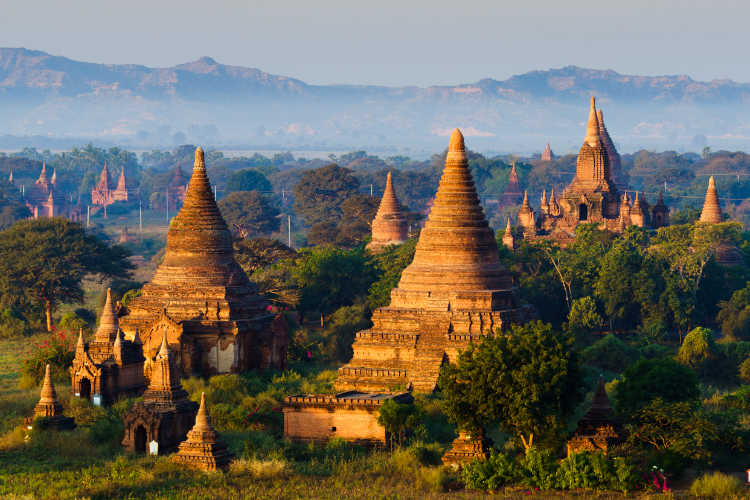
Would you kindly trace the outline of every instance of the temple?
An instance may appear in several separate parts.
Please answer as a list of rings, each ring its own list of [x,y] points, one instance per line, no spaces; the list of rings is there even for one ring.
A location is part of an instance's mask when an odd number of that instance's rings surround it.
[[[451,449],[446,452],[441,459],[444,465],[450,465],[457,468],[466,463],[476,460],[485,460],[490,457],[494,444],[493,440],[486,436],[486,430],[482,428],[475,432],[467,431],[460,431],[459,435],[452,443]]]
[[[177,211],[178,207],[178,203],[181,204],[185,202],[188,188],[187,187],[187,181],[183,172],[179,160],[177,166],[172,182],[167,186],[166,190],[168,199],[169,211]]]
[[[178,451],[172,458],[175,462],[182,463],[195,468],[206,470],[225,470],[229,468],[231,462],[236,456],[227,449],[228,445],[220,439],[218,434],[213,428],[211,418],[206,406],[204,393],[203,392],[199,409],[195,419],[195,424],[187,435],[187,440],[180,443]]]
[[[178,371],[174,362],[174,357],[169,347],[165,332],[160,350],[155,360],[151,373],[151,379],[148,389],[143,396],[143,401],[135,404],[131,410],[124,416],[125,438],[122,444],[130,452],[146,453],[150,444],[156,442],[156,454],[166,454],[177,450],[179,443],[185,440],[189,430],[194,424],[199,405],[188,399],[188,393],[181,386]]]
[[[50,365],[47,364],[39,403],[34,408],[35,414],[34,418],[25,419],[26,428],[30,430],[33,428],[33,423],[35,418],[43,418],[48,419],[45,423],[46,428],[58,431],[72,430],[77,428],[73,417],[66,417],[63,413],[63,408],[58,400],[56,392],[51,376]]]
[[[127,203],[137,201],[138,197],[136,192],[131,194],[128,188],[128,182],[123,165],[117,185],[115,189],[110,189],[110,180],[108,168],[106,162],[100,176],[100,181],[92,190],[91,195],[93,204],[99,206],[104,206],[112,204],[119,201]]]
[[[353,347],[354,355],[349,364],[339,369],[336,389],[379,392],[400,387],[426,392],[435,390],[441,364],[457,360],[459,349],[464,349],[483,334],[507,329],[511,324],[524,324],[537,318],[534,306],[520,304],[519,289],[513,286],[509,272],[500,263],[494,232],[486,219],[471,175],[462,134],[457,128],[451,136],[444,170],[429,218],[421,232],[413,261],[403,272],[398,287],[391,290],[391,305],[374,310],[372,328],[357,333]]]
[[[556,159],[556,157],[552,151],[549,144],[548,140],[546,148],[543,152],[541,156],[541,160],[544,161],[552,161]]]
[[[165,255],[152,280],[142,288],[142,295],[134,299],[122,313],[120,324],[127,337],[132,339],[138,329],[143,342],[146,359],[145,373],[151,373],[166,328],[169,347],[175,355],[175,365],[183,376],[236,373],[257,368],[285,370],[289,326],[284,316],[268,312],[268,303],[235,260],[231,234],[215,201],[206,172],[203,149],[197,148],[193,174],[183,207],[170,224]]]
[[[522,202],[524,194],[520,184],[518,175],[515,167],[515,163],[513,163],[508,183],[503,193],[499,198],[498,203],[499,210],[508,206],[515,206]]]
[[[711,224],[715,224],[724,222],[724,215],[722,211],[718,192],[715,185],[715,181],[713,176],[710,177],[706,197],[700,219],[700,223]],[[731,243],[724,243],[719,247],[716,258],[718,263],[726,267],[731,266],[736,266],[747,267],[737,246]]]
[[[396,245],[404,243],[408,237],[408,225],[401,206],[396,195],[393,185],[391,173],[389,172],[387,176],[386,188],[377,213],[375,218],[372,223],[372,240],[367,246],[373,254],[380,253],[386,245]]]
[[[578,453],[586,451],[592,452],[601,451],[605,453],[613,446],[624,443],[628,437],[623,425],[622,420],[615,416],[607,395],[602,376],[600,375],[592,406],[578,423],[577,428],[569,437],[567,442],[568,448],[568,453],[574,452]]]
[[[56,170],[54,171],[51,179],[47,178],[46,163],[43,164],[39,179],[32,185],[26,187],[24,194],[24,202],[31,212],[34,219],[41,217],[58,217],[62,216],[67,217],[71,209],[71,205],[65,194],[58,188]]]
[[[144,364],[143,347],[139,337],[135,335],[133,340],[125,340],[120,329],[120,325],[111,300],[111,291],[108,289],[106,302],[94,340],[86,343],[81,332],[76,349],[76,353],[70,371],[72,379],[71,395],[91,400],[94,395],[100,394],[103,404],[108,405],[123,397],[138,397],[146,390],[143,368]]]
[[[644,192],[636,192],[632,207],[630,197],[619,190],[632,190],[623,174],[620,157],[604,125],[602,112],[596,110],[594,97],[592,96],[586,136],[578,155],[575,178],[563,191],[562,195],[558,200],[553,190],[548,201],[544,192],[537,214],[530,204],[526,195],[519,211],[513,245],[505,244],[510,248],[515,247],[518,240],[543,238],[555,240],[563,246],[574,241],[576,227],[582,223],[595,223],[600,228],[615,232],[621,232],[631,225],[653,229],[669,225],[669,209],[665,204],[661,192],[656,206],[651,207],[647,201]]]

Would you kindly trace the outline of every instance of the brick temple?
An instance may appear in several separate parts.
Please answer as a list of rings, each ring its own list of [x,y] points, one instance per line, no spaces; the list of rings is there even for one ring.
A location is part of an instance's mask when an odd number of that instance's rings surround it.
[[[34,184],[26,187],[24,195],[24,202],[31,212],[34,219],[41,217],[67,217],[71,209],[71,203],[65,194],[57,185],[57,177],[55,169],[51,178],[47,178],[46,163],[44,163],[39,177]],[[11,173],[10,183],[13,184]]]
[[[145,372],[149,375],[162,342],[163,334],[166,328],[169,347],[175,355],[176,368],[185,376],[236,373],[256,368],[285,369],[288,343],[288,324],[284,316],[268,312],[268,303],[235,260],[233,252],[232,237],[217,205],[207,177],[203,149],[197,148],[193,173],[183,207],[170,224],[165,255],[152,280],[142,288],[142,295],[134,299],[122,313],[120,324],[128,339],[133,337],[138,327],[146,358]]]
[[[194,426],[199,404],[189,400],[187,391],[182,388],[178,372],[165,333],[160,350],[152,367],[150,384],[143,396],[143,401],[136,403],[124,417],[125,437],[122,444],[130,452],[147,453],[150,443],[157,442],[157,454],[166,454],[177,450],[179,443],[186,439],[188,431]]]
[[[74,417],[66,417],[63,412],[63,408],[58,399],[51,375],[50,366],[51,365],[47,364],[39,403],[34,407],[35,417],[23,420],[27,430],[32,430],[34,418],[47,418],[46,428],[57,431],[73,430],[77,426],[74,421]]]
[[[178,452],[172,457],[173,461],[195,468],[205,470],[227,470],[237,455],[228,450],[228,444],[220,439],[219,435],[212,426],[212,420],[206,406],[205,397],[203,392],[199,409],[195,419],[195,424],[187,435],[187,439],[179,444]]]
[[[286,397],[283,404],[284,420],[284,437],[298,443],[314,443],[324,445],[330,440],[338,437],[358,445],[380,448],[384,448],[389,445],[391,437],[377,422],[379,408],[386,401],[391,399],[400,404],[413,404],[414,400],[412,393],[387,394],[349,391],[333,395],[311,395],[299,394]]]
[[[515,163],[513,163],[508,183],[503,193],[498,200],[498,211],[508,206],[515,206],[522,202],[524,196],[524,192],[521,187],[518,175],[516,171]]]
[[[131,193],[129,189],[129,183],[123,166],[115,189],[111,189],[110,185],[111,183],[108,169],[106,162],[100,175],[100,179],[96,186],[92,189],[91,195],[93,204],[99,206],[104,206],[119,202],[123,202],[127,203],[137,201],[138,197],[137,193]]]
[[[386,188],[377,213],[375,218],[372,223],[372,241],[366,246],[375,254],[381,252],[386,245],[396,245],[404,243],[408,238],[408,224],[404,216],[403,211],[396,194],[393,185],[391,172],[387,176]]]
[[[652,229],[669,225],[669,211],[660,192],[656,205],[651,207],[647,201],[644,192],[636,193],[631,207],[631,200],[626,191],[631,189],[622,173],[621,159],[604,125],[602,112],[596,110],[594,97],[592,97],[586,137],[577,157],[576,175],[558,199],[552,191],[549,201],[544,193],[537,213],[531,206],[527,194],[519,211],[513,245],[505,244],[510,247],[515,247],[518,240],[544,238],[556,240],[563,246],[575,240],[575,228],[582,223],[595,223],[602,229],[619,232],[631,225]]]
[[[108,288],[106,302],[100,320],[100,324],[93,341],[84,342],[81,332],[76,348],[76,353],[70,371],[72,379],[71,395],[91,400],[96,393],[100,394],[104,405],[110,405],[119,398],[140,396],[146,389],[143,369],[144,363],[143,348],[137,333],[132,341],[124,339],[111,299],[111,292]]]
[[[470,171],[462,134],[457,128],[451,136],[445,167],[429,218],[422,230],[413,261],[403,272],[398,287],[392,290],[390,306],[374,310],[372,328],[357,333],[353,347],[354,355],[349,364],[339,369],[336,389],[378,392],[407,388],[423,391],[435,391],[441,364],[456,361],[458,351],[488,332],[507,329],[511,324],[524,324],[537,318],[534,306],[520,304],[519,289],[512,285],[510,275],[500,262],[494,232],[485,217]]]
[[[605,453],[613,446],[625,443],[627,436],[622,420],[615,415],[608,398],[602,376],[600,375],[593,403],[589,410],[577,424],[577,428],[569,437],[567,442],[568,452],[601,451]]]

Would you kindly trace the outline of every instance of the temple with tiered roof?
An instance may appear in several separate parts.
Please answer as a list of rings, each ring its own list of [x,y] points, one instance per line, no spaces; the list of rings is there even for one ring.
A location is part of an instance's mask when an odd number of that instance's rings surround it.
[[[269,312],[268,303],[234,258],[231,234],[214,198],[206,172],[203,149],[197,148],[193,173],[184,204],[176,217],[171,221],[167,238],[166,254],[152,280],[142,288],[142,295],[134,299],[122,313],[120,324],[127,337],[132,338],[138,328],[143,342],[147,375],[151,372],[166,328],[169,347],[174,352],[177,369],[185,376],[240,372],[257,368],[285,369],[288,343],[288,323],[284,316]]]
[[[67,217],[71,209],[71,205],[66,195],[57,187],[57,181],[56,168],[50,180],[47,176],[46,163],[43,163],[42,170],[39,177],[34,184],[26,187],[24,191],[24,202],[31,212],[34,219],[41,217],[58,217],[63,216]]]
[[[108,168],[106,162],[100,176],[100,180],[96,186],[92,189],[91,195],[93,204],[99,206],[104,206],[119,202],[123,202],[128,203],[137,201],[139,198],[137,192],[133,192],[129,187],[129,182],[126,176],[124,166],[121,168],[121,172],[115,189],[110,188],[111,183]]]
[[[340,368],[336,386],[337,390],[386,391],[400,387],[423,391],[435,391],[441,364],[456,361],[460,349],[465,349],[471,341],[479,341],[481,335],[509,328],[513,324],[524,324],[536,319],[535,307],[521,304],[518,287],[513,286],[509,271],[500,264],[494,232],[486,219],[471,175],[462,134],[457,128],[451,136],[444,170],[431,212],[420,235],[413,261],[403,272],[398,286],[391,291],[391,304],[373,311],[373,327],[357,333],[353,347],[354,355],[348,365]]]

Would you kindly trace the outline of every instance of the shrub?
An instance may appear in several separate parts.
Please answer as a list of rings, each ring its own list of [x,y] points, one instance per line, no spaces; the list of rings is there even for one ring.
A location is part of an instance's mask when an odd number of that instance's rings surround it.
[[[739,409],[745,413],[750,412],[750,386],[743,386],[732,394],[723,397],[720,402],[722,406]]]
[[[625,368],[631,364],[634,356],[632,350],[624,342],[609,334],[583,351],[582,358],[584,364],[592,366],[617,373],[622,373]]]
[[[81,318],[85,321],[90,325],[95,324],[97,319],[96,314],[92,311],[88,309],[84,308],[77,308],[74,312],[77,316]]]
[[[128,307],[130,303],[133,299],[142,295],[142,289],[132,289],[126,292],[123,296],[121,303],[124,307]]]
[[[575,489],[592,489],[601,490],[609,488],[615,483],[617,483],[617,477],[614,463],[608,459],[602,452],[595,453],[570,453],[565,459],[560,462],[558,474],[558,480],[560,488]]]
[[[50,339],[41,343],[33,343],[31,348],[26,355],[22,367],[22,374],[30,376],[38,383],[43,379],[47,363],[51,366],[52,376],[55,381],[66,382],[70,376],[68,370],[75,356],[75,347],[77,339],[76,334],[59,331],[53,326]]]
[[[679,351],[677,359],[683,365],[696,369],[705,360],[711,360],[716,358],[718,354],[718,350],[716,346],[712,330],[707,328],[698,327],[687,334]]]
[[[5,309],[0,315],[0,339],[14,339],[19,338],[29,333],[29,329],[28,324],[24,318],[10,309]]]
[[[74,313],[65,313],[61,319],[58,326],[62,331],[68,331],[72,333],[77,332],[82,329],[85,335],[91,333],[92,330],[88,322]]]
[[[712,474],[703,475],[695,479],[690,489],[691,495],[716,498],[733,498],[746,496],[746,488],[741,480],[733,476],[716,471]]]
[[[750,357],[741,363],[739,367],[739,376],[742,381],[746,384],[750,384]]]
[[[615,389],[616,406],[617,412],[623,415],[629,415],[655,398],[660,397],[668,401],[697,401],[700,395],[697,376],[692,370],[672,360],[664,359],[658,359],[648,360],[642,359],[628,367],[623,373],[623,380],[618,383]]]
[[[503,486],[514,484],[522,479],[524,470],[515,458],[507,454],[497,452],[493,450],[488,460],[474,460],[464,466],[461,477],[468,489],[487,491],[494,491]]]
[[[556,457],[548,450],[539,450],[534,447],[528,449],[525,456],[521,461],[523,468],[524,483],[530,487],[535,487],[544,490],[548,490],[557,487],[558,483],[557,479],[558,463]]]

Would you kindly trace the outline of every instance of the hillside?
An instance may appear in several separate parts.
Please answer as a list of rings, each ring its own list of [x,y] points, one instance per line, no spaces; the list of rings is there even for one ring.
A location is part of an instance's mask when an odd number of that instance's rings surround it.
[[[260,124],[271,132],[281,127],[288,133],[322,136],[387,134],[417,137],[445,135],[456,126],[461,126],[468,136],[525,135],[580,135],[580,125],[587,115],[589,95],[594,91],[611,131],[622,137],[672,137],[741,135],[750,121],[750,85],[721,80],[700,83],[685,76],[650,77],[622,75],[611,70],[598,70],[573,67],[530,72],[501,81],[488,79],[452,87],[387,87],[340,85],[314,86],[289,77],[268,74],[258,69],[223,65],[208,57],[169,68],[152,68],[136,65],[108,65],[87,63],[20,48],[0,48],[0,133],[115,136],[153,130],[160,125],[169,124],[173,131],[184,130],[188,124],[215,124],[223,137],[249,137]]]

